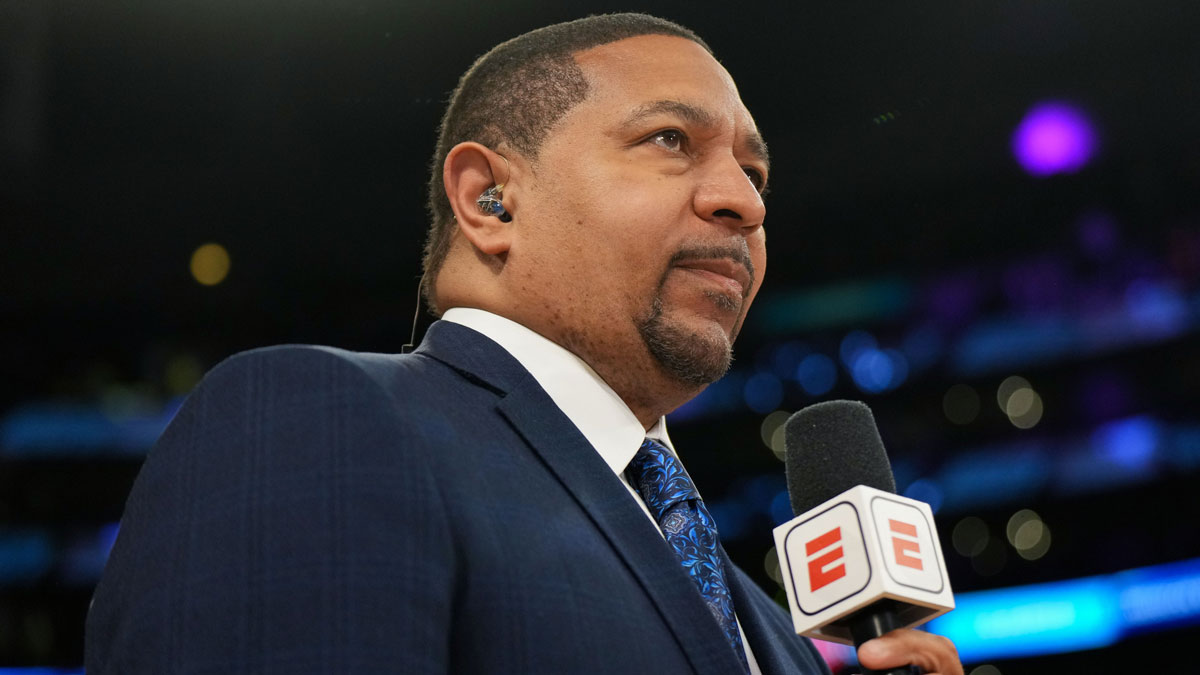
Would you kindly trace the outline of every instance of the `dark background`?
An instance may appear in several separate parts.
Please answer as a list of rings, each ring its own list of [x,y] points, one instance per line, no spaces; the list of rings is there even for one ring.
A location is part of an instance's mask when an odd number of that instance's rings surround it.
[[[1065,579],[1200,557],[1193,483],[1200,465],[1200,417],[1192,404],[1200,390],[1200,90],[1200,23],[1194,3],[1113,1],[845,2],[739,5],[706,1],[683,4],[648,2],[633,8],[682,22],[706,39],[733,76],[771,147],[773,170],[768,200],[769,274],[738,346],[734,372],[672,420],[672,436],[718,517],[733,558],[773,590],[766,557],[784,468],[761,438],[765,414],[831,398],[865,399],[874,409],[904,492],[936,502],[946,560],[956,592]],[[532,2],[70,2],[3,0],[0,4],[0,444],[0,665],[78,666],[82,658],[82,623],[104,547],[153,433],[203,371],[233,352],[269,343],[304,342],[395,353],[409,337],[424,229],[427,165],[444,100],[463,69],[495,43],[542,24],[631,7],[596,1],[559,9]],[[1089,165],[1070,173],[1038,178],[1023,171],[1009,147],[1013,132],[1031,106],[1046,100],[1068,101],[1093,120],[1099,145]],[[1100,650],[989,663],[1006,673],[1109,672],[1174,663],[1189,637],[1187,628],[1148,633]],[[809,353],[838,357],[854,330],[906,358],[907,374],[877,392],[855,384],[852,362],[838,363],[832,390],[811,396],[793,374]],[[1005,522],[1020,508],[1034,508],[1055,536],[1045,556],[1027,562],[1004,541]],[[1033,429],[1018,429],[996,402],[997,386],[1015,373],[1039,393],[1045,411]],[[219,242],[233,259],[228,278],[211,288],[192,280],[188,259],[205,242]],[[969,515],[991,530],[986,556],[957,553],[950,534]],[[960,425],[947,418],[947,391],[964,384],[978,394],[979,413]],[[98,419],[144,432],[113,437],[86,425]]]

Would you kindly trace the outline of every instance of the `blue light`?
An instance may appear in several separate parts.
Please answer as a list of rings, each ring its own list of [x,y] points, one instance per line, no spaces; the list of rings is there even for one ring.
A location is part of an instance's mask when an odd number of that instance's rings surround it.
[[[970,663],[990,659],[1038,655],[1103,647],[1114,643],[1120,636],[1121,624],[1117,590],[1108,579],[1097,577],[1055,583],[961,594],[955,597],[956,609],[930,623],[930,630],[948,637],[955,643],[962,661]]]
[[[861,351],[855,358],[850,367],[852,377],[856,385],[863,391],[867,393],[881,393],[889,388],[895,374],[892,361],[884,352],[874,348]]]
[[[769,369],[781,379],[786,379],[791,377],[804,357],[809,353],[809,349],[802,343],[794,341],[781,344],[771,350],[769,357]]]
[[[1066,316],[1055,315],[1025,319],[1005,318],[981,321],[970,327],[960,339],[954,350],[952,361],[955,374],[968,377],[1068,358],[1080,350],[1082,339],[1079,323]]]
[[[941,357],[945,349],[944,340],[940,332],[931,325],[916,327],[903,338],[902,349],[914,371],[921,371],[935,364]]]
[[[1126,469],[1140,472],[1152,468],[1158,444],[1159,431],[1155,422],[1151,418],[1141,416],[1109,423],[1097,429],[1093,436],[1094,451],[1102,457],[1114,462]]]
[[[1192,426],[1180,426],[1171,433],[1170,452],[1167,458],[1174,467],[1184,470],[1194,470],[1200,467],[1200,427]]]
[[[775,526],[782,524],[794,518],[795,514],[792,509],[789,494],[785,489],[776,494],[770,505],[770,515]]]
[[[962,661],[968,663],[1000,658],[1008,658],[1074,651],[1104,647],[1128,636],[1149,631],[1200,623],[1200,558],[1170,564],[1135,569],[1113,574],[1052,583],[959,594],[955,597],[956,609],[929,623],[930,630],[948,637],[955,643]]]
[[[734,500],[706,502],[707,507],[716,523],[721,539],[726,541],[739,539],[745,536],[750,518],[749,510],[745,506]]]
[[[778,378],[769,373],[757,373],[749,378],[744,385],[743,392],[746,404],[753,411],[760,414],[765,414],[778,409],[782,401],[783,393],[782,384]]]
[[[753,477],[746,481],[740,492],[742,500],[754,510],[764,513],[770,513],[771,504],[780,491],[786,489],[785,476],[780,472],[772,472]]]
[[[1130,284],[1125,293],[1126,309],[1131,324],[1143,338],[1154,340],[1169,338],[1178,335],[1188,327],[1188,310],[1187,301],[1179,290],[1166,282],[1155,280],[1137,280]]]
[[[956,511],[971,507],[1012,502],[1039,492],[1053,474],[1052,454],[1048,448],[1035,445],[1009,446],[964,453],[953,459],[937,473],[937,482],[943,489],[943,508]]]
[[[900,386],[907,378],[909,371],[908,361],[904,354],[897,350],[893,349],[886,349],[882,351],[890,361],[893,374],[887,389],[893,389]]]
[[[48,455],[55,456],[73,456],[102,453],[130,454],[141,455],[150,449],[177,412],[183,401],[179,398],[165,403],[161,411],[151,414],[107,412],[97,407],[78,404],[42,403],[27,405],[12,411],[0,421],[0,453],[10,456]]]
[[[54,558],[54,548],[49,534],[44,531],[16,531],[0,532],[0,585],[14,585],[34,582],[49,572]]]
[[[943,500],[943,494],[941,488],[934,482],[930,480],[920,479],[910,484],[903,492],[904,496],[923,502],[929,505],[932,512],[936,514],[940,508]]]
[[[0,668],[0,675],[84,675],[83,668]]]
[[[1138,633],[1151,628],[1174,627],[1200,622],[1200,560],[1193,559],[1176,563],[1126,571],[1118,574],[1114,577],[1120,587],[1119,605],[1126,628],[1126,633]]]
[[[69,584],[92,586],[98,581],[113,547],[119,528],[119,523],[112,523],[100,527],[97,531],[76,538],[67,545],[65,551],[61,552],[58,573],[63,582]]]
[[[872,335],[862,330],[854,330],[847,334],[840,343],[839,350],[839,356],[844,366],[851,368],[863,352],[877,349],[877,341]]]
[[[743,373],[736,371],[730,371],[721,379],[710,385],[695,397],[669,414],[668,419],[673,422],[702,418],[709,415],[740,409],[744,402],[743,389],[746,379]]]
[[[813,397],[821,396],[829,392],[836,385],[837,373],[836,366],[832,360],[823,354],[815,353],[807,356],[801,361],[796,371],[796,377],[805,393]]]

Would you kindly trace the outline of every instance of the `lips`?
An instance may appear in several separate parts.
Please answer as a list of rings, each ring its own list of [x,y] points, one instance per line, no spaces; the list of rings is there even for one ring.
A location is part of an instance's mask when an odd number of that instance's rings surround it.
[[[705,258],[701,259],[689,259],[677,262],[676,267],[699,275],[712,281],[726,286],[739,297],[743,298],[748,294],[752,282],[750,272],[740,263],[728,258]]]

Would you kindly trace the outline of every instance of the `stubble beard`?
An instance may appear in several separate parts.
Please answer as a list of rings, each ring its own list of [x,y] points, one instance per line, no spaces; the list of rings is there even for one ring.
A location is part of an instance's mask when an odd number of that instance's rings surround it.
[[[680,322],[664,317],[661,285],[647,315],[637,322],[637,328],[649,352],[666,373],[681,383],[692,388],[701,388],[721,378],[728,370],[732,361],[732,344],[740,326],[740,318],[728,337],[722,333],[718,335],[705,334],[687,327]],[[716,306],[725,311],[740,313],[742,304],[723,294],[712,292],[705,294]]]

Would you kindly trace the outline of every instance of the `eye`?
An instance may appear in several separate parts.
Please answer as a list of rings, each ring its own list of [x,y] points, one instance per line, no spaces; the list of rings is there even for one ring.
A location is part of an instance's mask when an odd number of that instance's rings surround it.
[[[668,129],[656,132],[646,139],[649,141],[672,152],[679,152],[684,150],[687,138],[683,132],[673,129]]]
[[[766,176],[759,170],[752,167],[743,167],[743,170],[751,183],[759,192],[765,194],[766,190]]]

